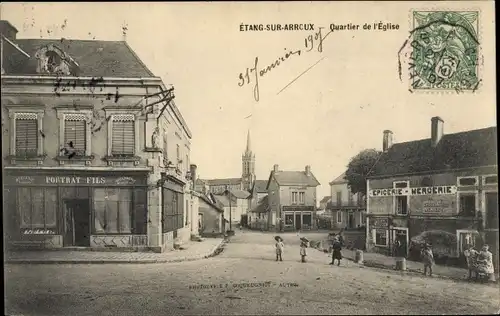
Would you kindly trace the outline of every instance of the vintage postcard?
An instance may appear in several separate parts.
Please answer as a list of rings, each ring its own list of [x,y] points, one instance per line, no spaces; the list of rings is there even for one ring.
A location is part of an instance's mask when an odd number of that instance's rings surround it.
[[[498,167],[497,163],[495,14],[493,1],[359,1],[65,3],[1,3],[1,91],[5,315],[351,315],[496,314],[500,312],[499,273]]]

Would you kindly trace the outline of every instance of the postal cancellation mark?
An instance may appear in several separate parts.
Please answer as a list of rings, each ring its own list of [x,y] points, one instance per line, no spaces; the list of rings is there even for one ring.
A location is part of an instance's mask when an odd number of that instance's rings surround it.
[[[478,30],[478,24],[479,12],[475,11],[414,11],[412,15],[411,58],[410,67],[410,84],[412,89],[417,90],[476,90],[480,81],[478,77],[478,53],[479,49]]]

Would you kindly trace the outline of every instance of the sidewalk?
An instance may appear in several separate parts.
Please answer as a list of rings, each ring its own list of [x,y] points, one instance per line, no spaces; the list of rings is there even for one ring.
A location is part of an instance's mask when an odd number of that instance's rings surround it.
[[[15,264],[109,264],[135,264],[158,263],[165,263],[189,261],[199,260],[217,255],[224,244],[224,239],[220,238],[208,238],[200,242],[191,241],[182,245],[183,250],[175,250],[162,253],[144,252],[111,252],[58,250],[56,251],[47,250],[25,251],[13,251],[5,254],[5,259],[6,263]]]
[[[395,262],[396,258],[377,253],[371,253],[363,252],[363,266],[378,268],[395,270]],[[454,267],[439,265],[433,265],[433,276],[442,278],[466,281],[468,277],[468,270],[463,268]],[[406,260],[406,267],[408,272],[423,274],[423,263],[414,261]],[[342,249],[342,255],[346,260],[355,261],[355,250]]]

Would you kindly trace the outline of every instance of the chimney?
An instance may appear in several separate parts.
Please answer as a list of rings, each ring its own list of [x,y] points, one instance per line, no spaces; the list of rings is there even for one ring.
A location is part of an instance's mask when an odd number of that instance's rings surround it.
[[[308,165],[306,165],[305,168],[305,172],[307,176],[310,176],[311,174],[311,169],[310,171],[311,167]]]
[[[385,152],[390,148],[392,147],[393,143],[393,132],[389,130],[385,130],[383,133],[383,152]]]
[[[0,33],[8,39],[10,40],[14,40],[16,39],[16,35],[18,32],[18,30],[11,24],[8,21],[4,20],[0,20]]]
[[[190,164],[190,173],[192,184],[192,188],[194,191],[197,178],[197,174],[196,173],[197,169],[197,165],[195,164]]]
[[[441,139],[443,135],[444,132],[443,127],[444,129],[444,123],[443,119],[437,116],[431,119],[431,143],[432,147],[436,147]]]
[[[279,171],[278,167],[279,168],[278,164],[275,164],[273,168],[274,173],[275,172],[278,172]]]

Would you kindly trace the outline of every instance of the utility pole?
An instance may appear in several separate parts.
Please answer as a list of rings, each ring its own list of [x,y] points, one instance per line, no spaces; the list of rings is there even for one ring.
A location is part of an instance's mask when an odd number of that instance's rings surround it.
[[[230,210],[229,219],[230,231],[232,231],[232,206],[231,201],[232,199],[230,190],[228,186],[227,185],[226,193],[228,194],[229,200],[229,209],[230,207],[229,212]]]

